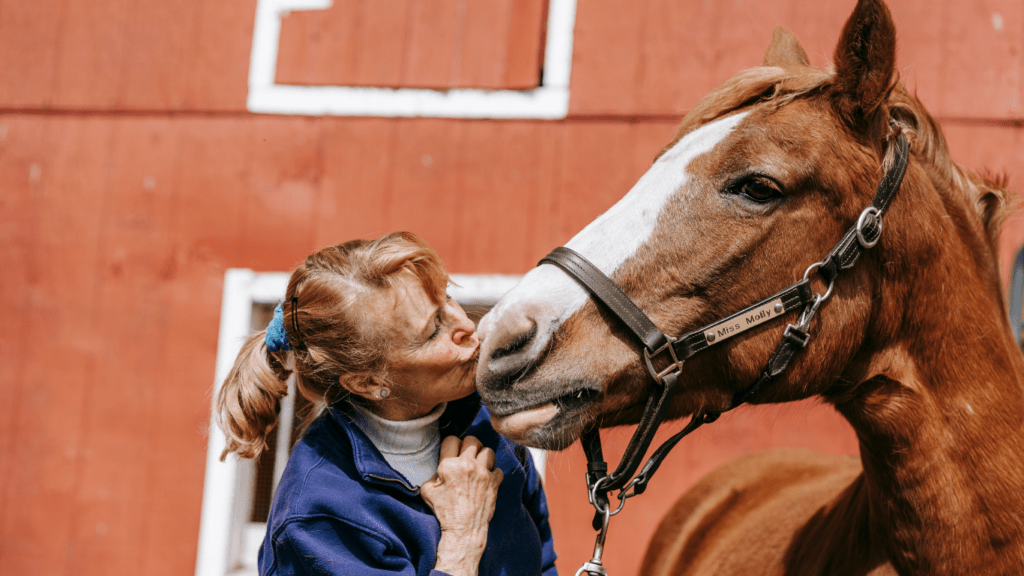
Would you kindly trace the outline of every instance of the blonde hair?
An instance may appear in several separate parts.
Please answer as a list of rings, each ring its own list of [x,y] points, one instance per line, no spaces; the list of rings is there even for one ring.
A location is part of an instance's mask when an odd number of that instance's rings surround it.
[[[228,440],[221,459],[233,451],[245,458],[255,458],[266,448],[269,434],[275,427],[281,399],[288,393],[287,380],[294,370],[298,392],[317,407],[334,403],[348,394],[338,381],[340,377],[387,381],[388,342],[380,326],[366,319],[360,299],[376,289],[390,289],[396,284],[400,272],[407,270],[415,274],[436,305],[444,301],[448,278],[439,254],[420,237],[408,232],[396,232],[374,240],[354,240],[314,252],[291,274],[283,306],[283,323],[292,351],[271,352],[266,348],[266,330],[255,333],[246,340],[216,399],[216,421]],[[305,416],[306,424],[320,412],[314,408]]]

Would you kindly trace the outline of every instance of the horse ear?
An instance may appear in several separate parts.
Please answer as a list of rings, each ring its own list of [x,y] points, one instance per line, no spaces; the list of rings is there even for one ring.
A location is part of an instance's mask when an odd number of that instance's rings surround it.
[[[795,37],[786,29],[781,26],[776,26],[773,33],[772,41],[765,54],[762,66],[791,67],[802,65],[809,66],[809,60],[805,51]]]
[[[837,112],[852,126],[862,126],[872,123],[872,118],[889,96],[896,84],[895,67],[895,27],[890,12],[882,0],[859,0],[844,28],[834,54],[836,85],[834,104]]]

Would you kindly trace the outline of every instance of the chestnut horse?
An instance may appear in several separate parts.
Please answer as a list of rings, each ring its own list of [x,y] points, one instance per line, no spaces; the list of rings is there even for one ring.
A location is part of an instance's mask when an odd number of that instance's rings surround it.
[[[871,200],[891,158],[896,132],[910,139],[911,152],[905,180],[886,212],[880,242],[834,283],[834,292],[810,324],[811,342],[794,356],[788,371],[751,398],[752,403],[789,402],[816,396],[833,405],[852,425],[860,442],[860,461],[784,449],[745,456],[712,473],[685,494],[663,520],[648,550],[641,574],[1024,574],[1024,361],[1009,329],[997,263],[997,239],[1004,210],[1005,185],[970,173],[951,161],[941,130],[922,104],[899,83],[895,69],[895,27],[882,0],[860,0],[840,36],[831,72],[810,67],[804,50],[788,32],[778,28],[761,66],[740,73],[704,98],[683,120],[676,135],[631,192],[566,244],[595,264],[667,334],[680,335],[727,316],[794,283],[835,245]],[[564,449],[591,426],[610,427],[638,422],[651,383],[632,333],[559,268],[543,264],[529,273],[482,321],[478,385],[500,432],[533,447]],[[783,334],[784,323],[766,323],[721,342],[686,361],[669,413],[670,418],[727,410],[735,394],[755,382]],[[824,282],[812,273],[815,291],[824,293]]]

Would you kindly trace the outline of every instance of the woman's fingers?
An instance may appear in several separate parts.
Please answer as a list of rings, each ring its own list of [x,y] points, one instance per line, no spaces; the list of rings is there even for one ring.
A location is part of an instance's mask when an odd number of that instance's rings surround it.
[[[465,456],[474,459],[483,447],[481,442],[475,436],[466,436],[462,441],[460,456]]]
[[[460,440],[457,436],[448,436],[441,443],[438,471],[421,486],[429,492],[442,485],[452,482],[458,484],[472,481],[473,476],[479,479],[489,478],[493,481],[493,486],[497,486],[503,478],[503,473],[500,468],[496,468],[496,453],[490,448],[484,447],[477,438],[470,436]]]
[[[477,460],[481,462],[485,466],[488,471],[494,468],[496,463],[496,456],[493,450],[489,448],[483,448],[477,456]]]
[[[445,459],[458,457],[470,460],[474,460],[483,465],[486,470],[492,470],[496,464],[496,456],[493,450],[484,446],[477,438],[470,436],[460,440],[457,436],[448,436],[442,442],[439,455],[439,460],[443,462]]]
[[[447,436],[442,442],[439,453],[439,459],[443,461],[448,458],[458,457],[460,453],[462,442],[457,436]]]

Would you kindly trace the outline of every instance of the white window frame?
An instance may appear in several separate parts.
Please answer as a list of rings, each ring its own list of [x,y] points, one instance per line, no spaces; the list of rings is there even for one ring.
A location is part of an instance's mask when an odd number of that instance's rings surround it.
[[[447,90],[338,86],[285,85],[275,83],[282,18],[292,11],[329,9],[332,0],[258,0],[256,12],[248,82],[247,109],[255,113],[325,116],[427,117],[513,119],[562,119],[568,115],[576,0],[550,0],[549,5],[543,74],[539,87],[526,90],[453,89]]]
[[[226,445],[225,437],[212,421],[213,405],[211,401],[211,414],[196,571],[196,576],[256,576],[256,552],[264,536],[265,524],[249,522],[255,477],[255,461],[230,455],[223,463],[219,458]],[[250,331],[254,304],[273,304],[283,300],[288,280],[288,273],[259,273],[246,269],[229,269],[225,276],[213,395],[214,399]],[[518,282],[522,276],[494,275],[455,275],[448,292],[455,300],[465,305],[492,305]],[[291,426],[279,426],[274,474],[275,489],[287,458]],[[283,422],[291,421],[294,408],[295,389],[291,381],[288,394],[282,402],[280,418]],[[546,452],[529,449],[542,478],[546,461]]]

